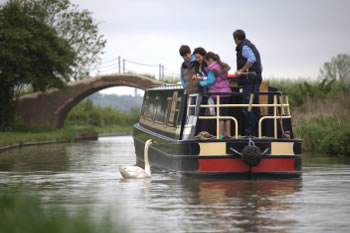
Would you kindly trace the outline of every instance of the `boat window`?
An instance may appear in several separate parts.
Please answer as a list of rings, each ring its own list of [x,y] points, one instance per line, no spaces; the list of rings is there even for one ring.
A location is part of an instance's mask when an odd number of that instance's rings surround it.
[[[156,95],[153,108],[153,112],[151,113],[153,113],[152,120],[154,123],[155,119],[156,115],[157,115],[159,103],[159,97],[157,96]]]
[[[148,98],[145,109],[145,118],[152,119],[153,108],[154,100],[153,102],[154,98],[152,95],[149,95]]]
[[[148,106],[149,102],[149,97],[147,93],[145,96],[144,104],[142,106],[141,115],[144,119],[145,117],[145,110]]]
[[[169,124],[170,126],[174,126],[174,121],[176,109],[177,101],[178,91],[174,91],[173,96],[171,99],[171,106],[168,105],[168,114],[167,119],[168,117],[167,124]]]
[[[168,125],[169,121],[169,119],[171,111],[173,99],[172,97],[168,97],[167,100],[167,109],[166,113],[167,111],[166,117],[164,123],[166,125]]]
[[[155,116],[154,121],[155,121],[159,122],[163,124],[163,123],[165,116],[165,107],[166,109],[165,103],[166,105],[164,98],[158,97],[157,95],[156,100],[157,105],[154,107],[156,108],[155,111]]]
[[[182,97],[178,97],[176,102],[176,106],[174,116],[174,127],[176,127],[177,123],[179,119],[178,120],[179,116],[180,106],[181,105]]]

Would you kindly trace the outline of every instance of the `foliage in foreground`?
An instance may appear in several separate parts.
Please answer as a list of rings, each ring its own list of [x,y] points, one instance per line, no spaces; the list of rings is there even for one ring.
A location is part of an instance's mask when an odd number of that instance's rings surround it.
[[[102,221],[97,221],[91,217],[92,210],[88,209],[80,210],[74,214],[70,213],[65,209],[52,206],[47,208],[43,208],[43,205],[39,199],[32,196],[28,196],[18,193],[2,193],[0,196],[0,233],[17,233],[21,232],[32,233],[90,233],[101,232],[108,233],[127,232],[126,227],[121,224],[113,224],[110,217],[106,214],[102,219]]]

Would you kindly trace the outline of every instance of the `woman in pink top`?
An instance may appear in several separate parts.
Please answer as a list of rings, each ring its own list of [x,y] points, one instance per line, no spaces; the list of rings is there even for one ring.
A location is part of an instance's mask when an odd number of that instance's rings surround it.
[[[226,64],[221,62],[220,57],[216,54],[212,52],[208,52],[205,57],[208,63],[208,67],[204,69],[208,75],[207,79],[200,82],[200,85],[204,87],[206,86],[209,87],[209,92],[214,93],[231,93],[232,91],[229,85],[229,82],[227,76],[227,72],[221,73],[222,69],[227,66]],[[219,135],[222,137],[227,137],[231,135],[230,131],[231,125],[230,120],[220,120],[220,131]],[[225,104],[229,103],[230,95],[220,95],[220,104]],[[220,108],[220,116],[228,116],[228,108]],[[218,72],[213,73],[213,70],[217,70]],[[215,102],[216,100],[216,96],[213,96]],[[214,74],[217,73],[217,75]]]

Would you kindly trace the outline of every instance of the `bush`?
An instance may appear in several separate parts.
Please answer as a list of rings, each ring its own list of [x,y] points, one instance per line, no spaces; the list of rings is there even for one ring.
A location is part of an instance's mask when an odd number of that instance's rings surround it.
[[[304,121],[300,121],[296,126],[295,124],[294,130],[296,137],[303,139],[303,147],[305,151],[323,152],[328,153],[334,155],[341,154],[346,155],[350,155],[350,124],[347,120],[346,115],[344,119],[335,117],[334,115],[329,117],[323,117],[317,118],[310,120]]]
[[[346,155],[350,155],[350,144],[349,146],[350,138],[350,127],[346,127],[348,128],[343,128],[337,129],[332,132],[325,137],[321,142],[321,150],[333,155],[342,154]]]
[[[319,151],[319,146],[321,142],[321,141],[328,133],[329,129],[322,126],[323,124],[319,121],[303,121],[298,124],[297,124],[294,131],[297,138],[302,138],[303,140],[303,146],[304,150],[309,151]]]
[[[65,123],[66,126],[94,126],[98,127],[115,126],[131,126],[137,122],[138,122],[140,115],[140,111],[137,107],[132,109],[131,113],[122,113],[117,111],[110,107],[102,108],[98,106],[94,106],[92,100],[88,100],[80,103],[74,107],[67,117]]]

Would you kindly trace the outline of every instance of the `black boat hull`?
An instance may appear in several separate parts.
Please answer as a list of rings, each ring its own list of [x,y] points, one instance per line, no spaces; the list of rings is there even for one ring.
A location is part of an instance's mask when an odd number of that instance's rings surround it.
[[[265,139],[254,139],[256,145],[263,150],[269,148],[270,152],[263,156],[260,162],[257,166],[250,166],[245,163],[239,155],[231,153],[229,149],[231,147],[239,151],[248,144],[248,138],[219,140],[215,139],[207,140],[176,140],[154,132],[143,127],[139,124],[135,124],[134,129],[134,142],[137,161],[137,165],[144,166],[144,145],[146,140],[151,139],[157,142],[151,146],[149,150],[149,160],[152,167],[160,168],[178,172],[187,175],[204,176],[202,177],[213,176],[228,177],[233,178],[274,177],[286,178],[291,177],[300,177],[302,174],[302,169],[301,140],[264,138]],[[276,146],[282,147],[286,148],[285,154],[283,149],[275,150]],[[213,149],[214,153],[207,150],[208,146]]]

